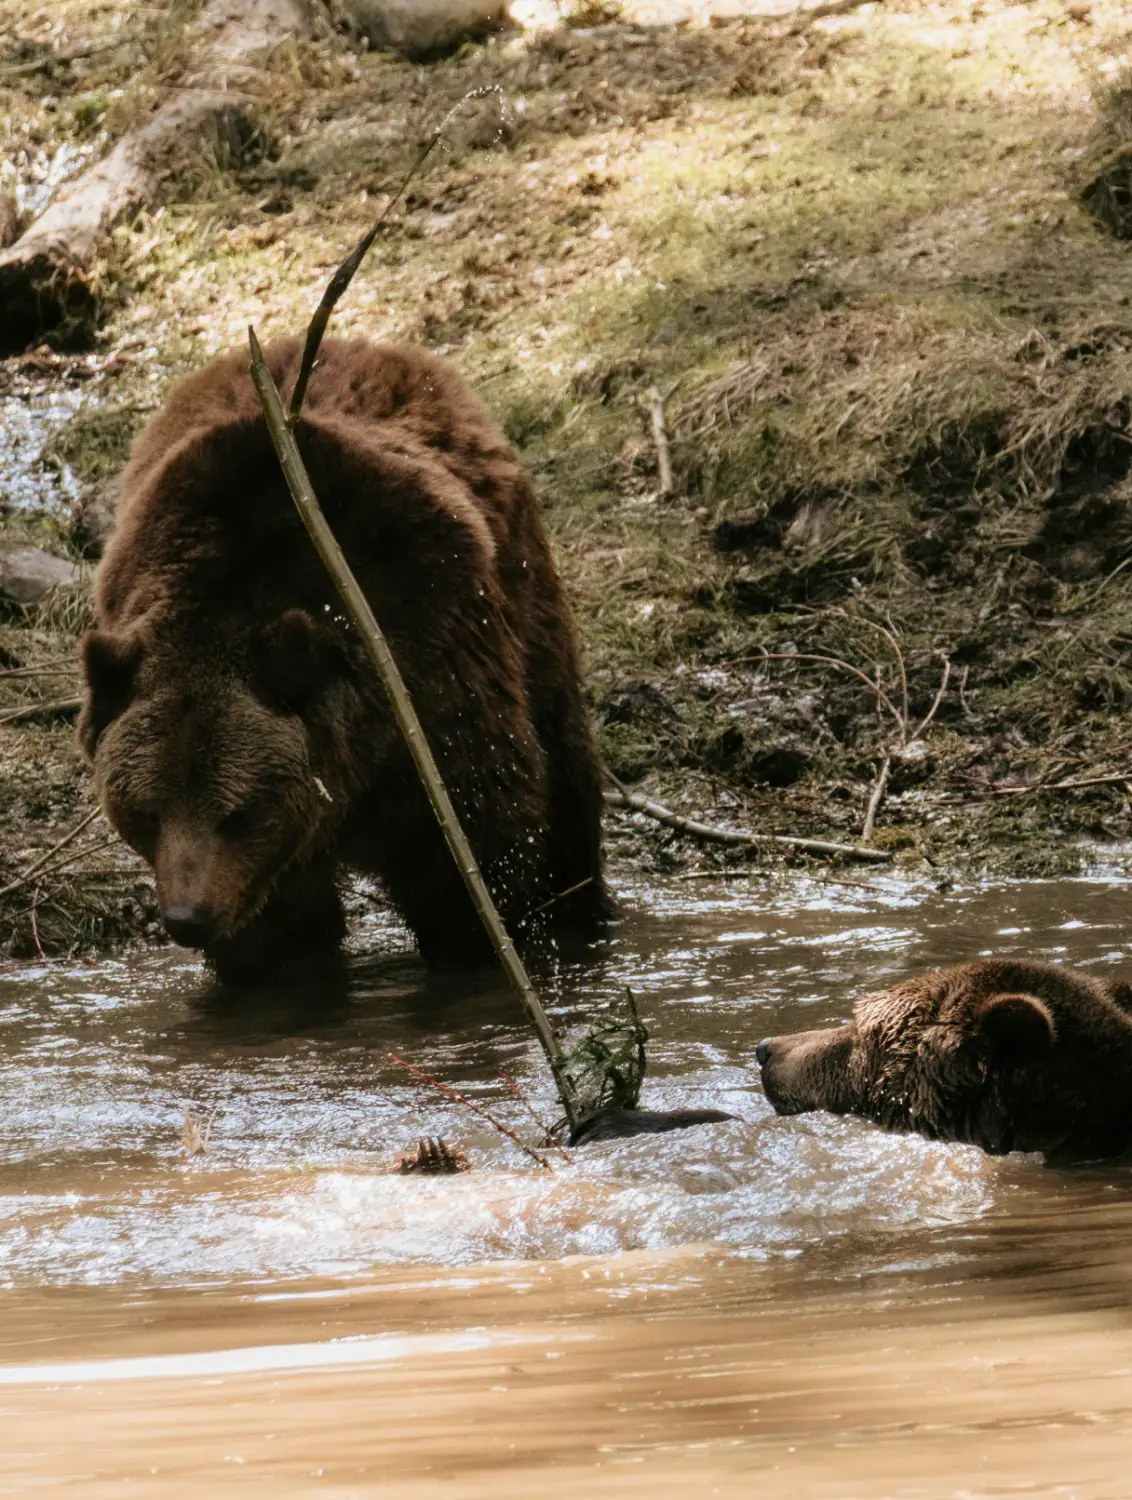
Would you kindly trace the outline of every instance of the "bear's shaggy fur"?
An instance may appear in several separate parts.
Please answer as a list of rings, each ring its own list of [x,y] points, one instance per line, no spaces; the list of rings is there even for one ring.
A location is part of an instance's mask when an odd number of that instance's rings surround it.
[[[154,867],[162,914],[177,940],[204,949],[223,978],[241,976],[334,950],[344,930],[336,876],[344,863],[379,876],[430,963],[455,966],[489,956],[484,937],[381,689],[287,492],[243,355],[233,352],[180,383],[137,439],[124,478],[116,528],[96,579],[97,624],[82,646],[87,690],[79,728],[105,812],[117,830]],[[601,773],[582,700],[572,623],[529,483],[504,437],[451,366],[412,349],[327,340],[311,383],[296,437],[324,511],[391,644],[443,775],[505,919],[522,941],[551,919],[598,931],[605,911],[600,849]],[[267,349],[267,364],[285,396],[295,380],[301,347],[290,339]]]
[[[848,1025],[765,1040],[756,1049],[766,1095],[780,1115],[820,1110],[862,1116],[892,1131],[917,1132],[933,1139],[973,1143],[996,1156],[1013,1150],[1042,1152],[1050,1162],[1101,1159],[1132,1151],[1132,986],[1068,969],[1026,960],[986,959],[917,976],[859,1000]]]

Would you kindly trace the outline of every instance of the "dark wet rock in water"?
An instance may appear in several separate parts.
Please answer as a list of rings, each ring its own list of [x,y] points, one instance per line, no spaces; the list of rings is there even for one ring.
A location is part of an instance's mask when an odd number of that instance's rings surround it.
[[[115,515],[120,492],[120,480],[117,475],[86,488],[73,505],[70,517],[70,539],[84,557],[93,560],[99,558],[114,526]]]
[[[421,57],[442,52],[507,22],[508,0],[344,0],[339,12],[350,29],[366,39],[372,48],[393,50],[412,57]]]
[[[0,601],[18,605],[35,605],[46,597],[54,588],[75,582],[79,575],[78,566],[30,545],[0,544]]]
[[[585,1118],[571,1132],[567,1142],[571,1147],[603,1141],[626,1139],[642,1134],[656,1134],[689,1128],[697,1125],[731,1120],[737,1117],[722,1111],[710,1109],[690,1109],[667,1111],[632,1110],[610,1106],[599,1110]]]

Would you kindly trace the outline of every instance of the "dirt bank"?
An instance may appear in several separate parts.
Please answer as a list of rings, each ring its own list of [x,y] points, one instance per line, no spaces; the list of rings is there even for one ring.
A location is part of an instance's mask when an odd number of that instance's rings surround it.
[[[1122,237],[1122,166],[1132,120],[1119,4],[891,2],[814,20],[753,15],[702,27],[633,27],[590,5],[578,25],[506,34],[425,66],[353,51],[340,36],[282,45],[264,66],[259,132],[239,149],[193,150],[169,165],[162,203],[117,230],[97,280],[102,312],[92,355],[5,362],[5,391],[73,392],[73,416],[53,423],[32,502],[0,474],[0,528],[73,553],[64,490],[88,491],[112,472],[168,377],[247,335],[292,332],[438,118],[471,88],[502,88],[463,116],[387,226],[336,319],[337,331],[417,339],[454,357],[498,413],[534,471],[582,623],[591,689],[611,769],[690,811],[767,831],[857,838],[884,762],[890,766],[871,841],[943,872],[989,864],[1021,874],[1076,867],[1090,846],[1132,836],[1127,786],[1132,529],[1132,242]],[[189,65],[179,36],[190,5],[155,6],[131,20],[121,3],[27,7],[0,0],[9,173],[23,212],[152,108]],[[88,795],[65,720],[2,723],[0,887],[75,824]],[[36,918],[45,951],[137,934],[153,921],[125,855],[104,849],[114,915],[88,924],[84,861],[54,927]],[[11,612],[0,633],[1,669],[67,659],[82,606],[47,619]],[[719,856],[612,815],[614,855],[662,868]],[[34,952],[30,908],[47,881],[0,898],[0,946]],[[65,696],[31,674],[0,678],[0,709]],[[661,496],[649,397],[657,389],[672,453],[674,492]],[[47,54],[117,39],[84,57],[45,62]]]

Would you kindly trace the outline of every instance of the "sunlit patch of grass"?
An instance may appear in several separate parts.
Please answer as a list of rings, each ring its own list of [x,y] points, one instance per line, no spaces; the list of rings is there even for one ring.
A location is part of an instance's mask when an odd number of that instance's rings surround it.
[[[819,745],[812,772],[759,816],[834,819],[840,804],[821,789],[837,784],[851,823],[857,783],[874,775],[875,728],[865,699],[822,673],[729,665],[802,636],[834,652],[850,649],[832,608],[893,618],[921,692],[934,692],[941,649],[966,673],[970,719],[952,696],[939,718],[934,778],[1012,775],[1056,739],[1067,756],[1101,753],[1114,736],[1128,676],[1122,623],[1132,602],[1132,568],[1114,572],[1132,546],[1126,453],[1132,373],[1126,249],[1100,231],[1077,200],[1098,105],[1106,132],[1119,95],[1098,92],[1087,67],[1121,7],[1098,0],[1085,19],[1053,0],[1021,5],[893,0],[885,6],[804,26],[766,19],[633,39],[560,30],[474,48],[424,69],[311,45],[279,59],[263,104],[272,144],[255,158],[188,162],[161,214],[149,210],[117,233],[112,264],[123,298],[106,327],[109,342],[154,348],[163,374],[245,341],[249,321],[266,337],[301,331],[333,268],[371,223],[428,130],[470,88],[499,82],[512,107],[506,131],[479,119],[437,152],[386,226],[332,323],[333,333],[418,339],[458,360],[533,470],[581,627],[598,708],[629,679],[656,687],[673,711],[616,711],[604,729],[607,754],[626,773],[710,770],[743,785],[755,755],[719,748],[729,733]],[[86,92],[125,90],[97,129],[114,130],[181,66],[174,33],[129,86],[109,74],[82,79]],[[664,393],[680,494],[660,503],[644,395],[653,384]],[[753,513],[750,544],[725,553],[712,544],[718,522]],[[778,715],[755,731],[738,705],[766,697]]]

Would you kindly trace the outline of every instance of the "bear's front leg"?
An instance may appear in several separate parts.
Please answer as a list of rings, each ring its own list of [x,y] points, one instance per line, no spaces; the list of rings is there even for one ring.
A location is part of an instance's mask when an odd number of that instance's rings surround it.
[[[213,942],[205,950],[205,957],[222,983],[235,983],[308,974],[313,970],[324,971],[333,967],[347,929],[333,861],[295,868],[283,875],[260,914],[230,937]]]

